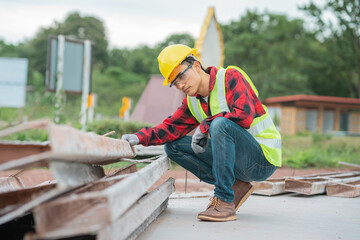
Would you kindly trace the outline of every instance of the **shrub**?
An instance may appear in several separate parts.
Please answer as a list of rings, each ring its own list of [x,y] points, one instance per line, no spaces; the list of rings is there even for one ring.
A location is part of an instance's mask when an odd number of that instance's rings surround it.
[[[28,130],[17,133],[7,136],[2,139],[7,140],[14,140],[23,141],[40,142],[47,141],[48,139],[48,134],[46,130],[36,129],[32,129]]]
[[[147,124],[138,122],[126,122],[117,120],[107,119],[108,120],[96,121],[89,125],[87,130],[95,132],[97,134],[102,135],[111,131],[115,131],[117,133],[109,136],[109,137],[116,138],[121,138],[122,135],[125,134],[133,133],[138,131],[142,128],[144,127],[148,127],[151,125]]]

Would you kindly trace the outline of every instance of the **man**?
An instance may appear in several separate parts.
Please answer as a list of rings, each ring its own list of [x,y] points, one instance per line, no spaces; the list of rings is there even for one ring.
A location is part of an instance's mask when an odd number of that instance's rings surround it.
[[[236,219],[236,211],[251,194],[254,189],[250,183],[252,181],[263,181],[272,175],[277,167],[281,166],[281,138],[272,121],[265,106],[261,104],[255,87],[248,76],[240,68],[234,67],[222,68],[210,67],[205,70],[196,59],[197,50],[184,45],[179,44],[169,46],[162,50],[158,57],[159,67],[161,73],[165,79],[163,85],[173,86],[182,91],[187,95],[176,112],[154,128],[144,128],[134,134],[127,134],[121,137],[132,145],[141,144],[146,146],[166,143],[165,150],[169,158],[191,172],[205,182],[215,185],[214,195],[206,210],[198,214],[198,219],[209,221],[228,221]],[[192,137],[185,135],[195,128],[196,129]]]

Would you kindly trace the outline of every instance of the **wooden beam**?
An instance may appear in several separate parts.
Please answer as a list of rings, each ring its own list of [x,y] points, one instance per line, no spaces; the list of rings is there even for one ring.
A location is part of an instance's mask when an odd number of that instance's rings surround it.
[[[112,207],[111,213],[112,217],[112,221],[116,219],[122,214],[140,197],[167,171],[170,167],[170,162],[167,156],[163,156],[139,171],[135,173],[130,175],[126,180],[119,183],[105,190],[104,194],[108,196],[109,202]],[[126,198],[122,197],[125,192],[126,194]]]
[[[69,126],[62,125],[58,125],[48,122],[35,122],[37,121],[19,126],[14,128],[6,129],[0,132],[0,136],[4,136],[24,130],[39,127],[47,129],[50,143],[48,147],[38,154],[27,155],[20,158],[12,159],[4,159],[0,161],[0,170],[6,170],[16,168],[22,168],[44,160],[49,160],[53,159],[60,160],[103,165],[119,161],[123,158],[131,158],[135,156],[135,154],[132,148],[127,141],[119,140],[97,135],[93,133],[82,132]]]
[[[0,219],[0,224],[21,216],[36,206],[57,196],[71,190],[104,177],[105,176],[103,168],[99,166],[95,166],[79,163],[52,161],[50,164],[50,169],[57,181],[56,187],[53,185],[40,186],[34,189],[26,189],[25,191],[13,192],[8,192],[8,195],[3,195],[4,199],[1,203],[9,205],[8,201],[16,201],[19,195],[23,197],[21,204],[14,205],[14,203],[10,206],[6,208],[6,211]]]
[[[103,167],[99,166],[92,165],[74,162],[66,162],[62,161],[52,160],[50,163],[50,169],[54,177],[57,181],[57,187],[63,189],[75,187],[78,187],[97,180],[104,177],[105,173]]]
[[[15,176],[11,176],[7,177],[0,177],[0,193],[4,192],[13,191],[19,189],[21,189],[25,187],[23,183],[20,178],[19,178]]]
[[[340,161],[338,163],[342,165],[353,167],[358,168],[360,168],[360,165],[358,164],[349,163]]]
[[[127,239],[131,236],[132,239],[134,239],[143,232],[150,223],[155,220],[158,215],[165,209],[167,204],[167,200],[174,190],[174,185],[175,179],[170,178],[158,188],[143,197],[138,201],[127,211],[118,219],[111,224],[108,225],[99,231],[97,235],[97,240],[115,239]]]
[[[340,107],[337,107],[335,110],[335,114],[334,129],[335,131],[339,131],[340,129],[340,114],[341,112]]]
[[[326,194],[329,196],[346,197],[351,198],[355,197],[360,196],[360,180],[358,181],[353,181],[345,183],[340,183],[330,182],[326,187]]]
[[[282,194],[287,192],[285,189],[285,179],[287,178],[277,178],[273,179],[268,179],[264,181],[260,182],[252,182],[251,184],[253,185],[255,189],[253,193],[263,195],[270,196]]]
[[[35,208],[33,213],[36,224],[36,231],[39,237],[47,237],[56,238],[96,233],[108,223],[113,222],[128,210],[130,206],[134,204],[170,167],[169,160],[165,155],[137,172],[131,174],[119,181],[114,180],[108,184],[104,183],[114,178],[102,179],[104,185],[100,186],[95,184],[91,189],[87,189],[78,194],[75,194],[43,204]],[[52,217],[57,216],[56,222]],[[81,208],[77,206],[79,201]]]
[[[164,145],[152,146],[147,146],[147,147],[140,145],[135,145],[134,148],[134,150],[137,156],[150,156],[161,155],[165,154]]]
[[[314,177],[298,178],[294,178],[286,179],[285,182],[285,190],[287,191],[299,193],[303,194],[308,195],[322,194],[326,192],[326,188],[327,184],[331,181],[332,182],[343,183],[347,182],[360,180],[360,175],[358,174],[348,174],[344,173],[346,174],[341,174],[333,176]]]
[[[323,122],[324,108],[323,106],[319,106],[318,109],[318,119],[317,128],[319,129],[317,129],[319,133],[323,133]]]
[[[30,201],[40,195],[56,187],[56,184],[46,184],[48,185],[44,185],[33,187],[27,188],[15,190],[16,191],[11,191],[0,193],[0,207],[1,211],[0,215],[2,215],[7,211],[3,211],[6,209],[11,210],[16,208]]]
[[[49,144],[48,142],[40,143],[31,142],[11,141],[0,141],[0,151],[1,155],[0,159],[0,163],[3,163],[9,161],[13,159],[17,159],[32,155],[41,153],[47,151],[49,151]]]
[[[66,191],[67,190],[54,188],[48,191],[47,191],[36,198],[14,209],[12,207],[12,211],[7,213],[4,215],[0,217],[0,225],[12,220],[23,215],[32,209],[36,206],[37,206],[66,192]]]
[[[271,196],[285,193],[289,193],[285,189],[285,181],[289,179],[299,179],[297,180],[303,179],[323,177],[349,176],[354,176],[360,173],[360,172],[354,171],[356,172],[331,172],[319,174],[306,175],[302,176],[295,177],[290,177],[278,178],[268,179],[264,181],[258,182],[251,182],[255,189],[254,192],[256,194]]]

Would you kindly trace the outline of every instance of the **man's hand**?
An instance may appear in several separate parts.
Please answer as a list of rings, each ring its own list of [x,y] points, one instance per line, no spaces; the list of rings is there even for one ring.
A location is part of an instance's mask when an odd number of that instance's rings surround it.
[[[129,142],[131,146],[136,145],[139,143],[139,138],[134,134],[126,134],[122,136],[121,139],[122,140],[127,141]]]
[[[207,134],[202,133],[199,126],[195,131],[195,132],[192,137],[192,141],[191,146],[193,150],[196,154],[201,153],[202,153],[206,150],[204,148],[207,144]]]

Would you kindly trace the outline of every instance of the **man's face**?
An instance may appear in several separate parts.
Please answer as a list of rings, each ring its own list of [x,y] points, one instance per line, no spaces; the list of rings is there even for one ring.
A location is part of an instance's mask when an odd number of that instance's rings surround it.
[[[186,64],[182,64],[176,67],[171,74],[169,78],[171,80],[171,84],[170,87],[173,86],[180,90],[186,94],[192,96],[196,93],[197,89],[197,82],[195,76],[196,76],[196,72],[194,71],[194,67],[196,63],[195,61],[194,63],[193,63],[189,65]]]

